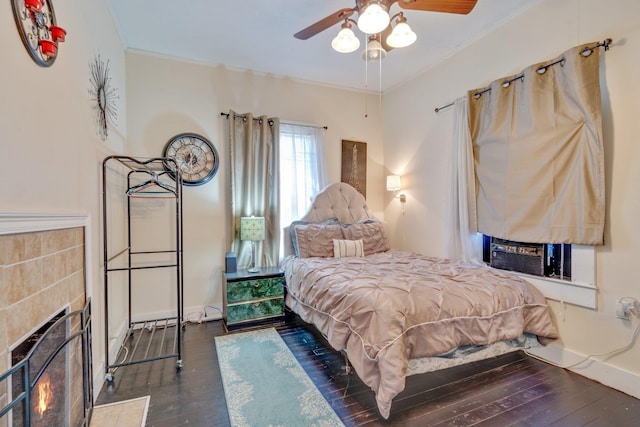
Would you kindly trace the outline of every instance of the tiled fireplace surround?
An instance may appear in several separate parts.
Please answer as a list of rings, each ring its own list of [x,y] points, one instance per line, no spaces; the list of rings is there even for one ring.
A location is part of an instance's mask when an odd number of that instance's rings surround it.
[[[5,226],[0,231],[0,326],[0,374],[10,368],[11,349],[62,309],[68,307],[69,311],[81,310],[85,303],[85,226],[73,226],[68,228],[39,231],[30,231],[13,234]],[[8,397],[6,387],[3,383],[0,387],[0,407],[7,405]],[[0,419],[0,427],[4,427],[8,422]],[[73,218],[72,223],[80,222]]]

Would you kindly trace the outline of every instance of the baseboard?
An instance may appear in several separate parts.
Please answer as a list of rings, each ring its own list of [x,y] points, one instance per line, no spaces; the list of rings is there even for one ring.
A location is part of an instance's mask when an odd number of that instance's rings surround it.
[[[546,360],[558,366],[565,367],[571,371],[632,396],[640,399],[640,375],[625,370],[605,363],[592,358],[574,367],[569,367],[585,359],[588,355],[583,355],[564,348],[557,344],[552,343],[546,346],[529,349],[528,353]]]
[[[102,389],[102,386],[105,381],[105,371],[104,373],[105,362],[102,362],[96,371],[94,369],[93,382],[93,403],[95,404],[97,400]]]
[[[125,336],[128,330],[128,326],[124,320],[117,329],[117,333],[109,337],[109,361],[115,362],[117,356],[125,339]],[[103,362],[107,364],[107,361]]]
[[[184,321],[192,323],[200,323],[208,321],[218,320],[222,318],[222,306],[218,305],[207,305],[203,306],[184,307],[183,317]],[[156,319],[175,317],[175,311],[159,311],[159,312],[139,314],[132,316],[132,322],[139,322]]]
[[[200,323],[210,321],[218,320],[222,319],[222,306],[216,305],[207,305],[203,306],[197,306],[184,309],[184,317],[186,321],[194,323]]]
[[[118,332],[110,337],[109,342],[109,360],[113,363],[118,353],[123,342],[128,329],[127,323],[123,321],[118,328]],[[106,377],[105,369],[108,362],[102,359],[98,367],[94,366],[93,375],[94,392],[93,396],[94,404],[98,397],[98,396]]]

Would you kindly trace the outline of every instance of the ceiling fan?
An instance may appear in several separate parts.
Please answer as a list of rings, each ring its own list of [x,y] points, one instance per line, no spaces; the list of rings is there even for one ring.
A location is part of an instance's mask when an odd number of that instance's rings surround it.
[[[406,23],[406,19],[401,11],[389,18],[389,10],[393,4],[397,2],[401,9],[461,14],[468,14],[475,6],[478,0],[355,0],[355,7],[341,9],[294,34],[297,39],[306,40],[338,23],[343,22],[341,29],[337,37],[333,39],[332,47],[339,52],[346,53],[356,51],[361,44],[351,29],[351,22],[355,23],[361,31],[369,35],[369,45],[373,40],[384,49],[383,55],[375,57],[369,56],[368,49],[363,53],[363,58],[375,59],[382,58],[391,48],[408,46],[415,41],[416,36]],[[358,22],[349,18],[356,13],[358,14]],[[396,24],[392,27],[392,22],[396,18]]]

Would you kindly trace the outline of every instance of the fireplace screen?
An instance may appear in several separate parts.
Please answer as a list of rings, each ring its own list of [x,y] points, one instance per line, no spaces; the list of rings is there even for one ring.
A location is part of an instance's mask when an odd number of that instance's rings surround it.
[[[7,405],[0,408],[0,425],[10,425],[14,427],[57,426],[88,426],[92,408],[90,320],[90,302],[86,303],[84,309],[67,314],[61,312],[12,351],[12,368],[0,376],[0,387],[10,393]]]

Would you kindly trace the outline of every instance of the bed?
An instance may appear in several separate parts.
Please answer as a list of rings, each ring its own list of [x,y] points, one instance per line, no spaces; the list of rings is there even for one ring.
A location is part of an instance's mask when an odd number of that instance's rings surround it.
[[[466,349],[484,349],[475,355],[494,356],[498,345],[509,348],[529,337],[544,343],[558,337],[544,296],[530,284],[517,276],[485,267],[465,266],[452,261],[389,248],[385,227],[369,210],[365,200],[354,188],[343,182],[330,185],[316,195],[306,215],[285,229],[285,257],[282,264],[287,284],[286,305],[306,322],[313,324],[336,350],[345,352],[356,373],[374,391],[380,415],[388,419],[394,397],[404,389],[406,375],[410,374],[413,360],[425,361]],[[431,366],[421,371],[436,369]]]

